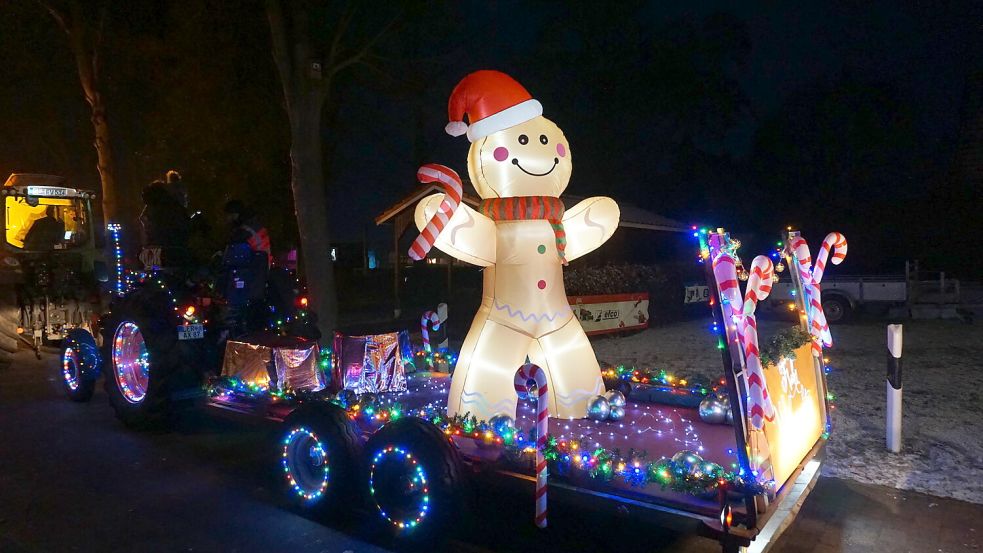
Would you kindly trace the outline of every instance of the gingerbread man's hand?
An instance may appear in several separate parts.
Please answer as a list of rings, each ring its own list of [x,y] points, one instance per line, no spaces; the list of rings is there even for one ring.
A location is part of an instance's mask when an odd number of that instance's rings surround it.
[[[494,265],[496,257],[496,229],[493,221],[462,202],[434,241],[434,246],[450,256],[477,266],[485,267]],[[422,231],[437,211],[444,198],[444,193],[437,193],[429,196],[420,201],[416,208],[414,217],[417,228]]]
[[[620,209],[615,201],[607,197],[591,197],[580,202],[564,212],[563,224],[567,242],[565,257],[567,261],[571,261],[596,249],[609,239],[618,227],[620,216]]]

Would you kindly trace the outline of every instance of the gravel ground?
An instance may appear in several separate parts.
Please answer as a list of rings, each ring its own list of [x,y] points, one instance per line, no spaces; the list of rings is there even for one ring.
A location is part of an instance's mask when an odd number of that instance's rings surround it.
[[[826,352],[832,368],[827,384],[834,395],[833,428],[824,475],[889,486],[983,504],[983,343],[983,326],[953,321],[907,321],[904,326],[904,408],[903,427],[904,449],[897,455],[885,451],[885,392],[886,322],[862,322],[832,327],[834,345]],[[624,338],[603,338],[593,341],[599,360],[661,368],[682,376],[720,377],[720,357],[706,322],[698,321],[653,328]],[[781,326],[779,322],[761,322],[762,338]]]

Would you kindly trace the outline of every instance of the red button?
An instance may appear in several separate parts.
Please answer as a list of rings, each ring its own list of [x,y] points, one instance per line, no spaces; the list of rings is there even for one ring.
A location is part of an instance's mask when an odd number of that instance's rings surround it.
[[[540,290],[545,289],[547,284],[545,280],[539,280],[537,285]]]

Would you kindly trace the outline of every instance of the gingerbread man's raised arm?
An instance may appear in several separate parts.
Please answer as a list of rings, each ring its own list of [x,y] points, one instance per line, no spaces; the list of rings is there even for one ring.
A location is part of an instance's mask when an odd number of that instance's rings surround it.
[[[565,212],[563,218],[563,225],[567,242],[565,254],[566,261],[570,261],[586,254],[598,248],[612,236],[618,226],[620,218],[620,209],[615,201],[607,197],[591,197],[580,202]]]
[[[495,223],[487,217],[477,212],[462,202],[434,241],[434,246],[452,257],[477,266],[485,267],[494,265],[496,258],[496,230]],[[417,204],[414,219],[418,230],[423,231],[437,210],[444,197],[443,192],[426,197]]]

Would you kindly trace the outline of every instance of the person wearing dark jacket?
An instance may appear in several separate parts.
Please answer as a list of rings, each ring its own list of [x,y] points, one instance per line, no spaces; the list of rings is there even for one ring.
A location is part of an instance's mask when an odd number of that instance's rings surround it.
[[[258,220],[253,211],[245,206],[241,201],[233,199],[227,202],[224,209],[227,220],[232,228],[229,243],[247,243],[252,252],[261,252],[266,254],[268,266],[272,265],[272,250],[268,231]]]

